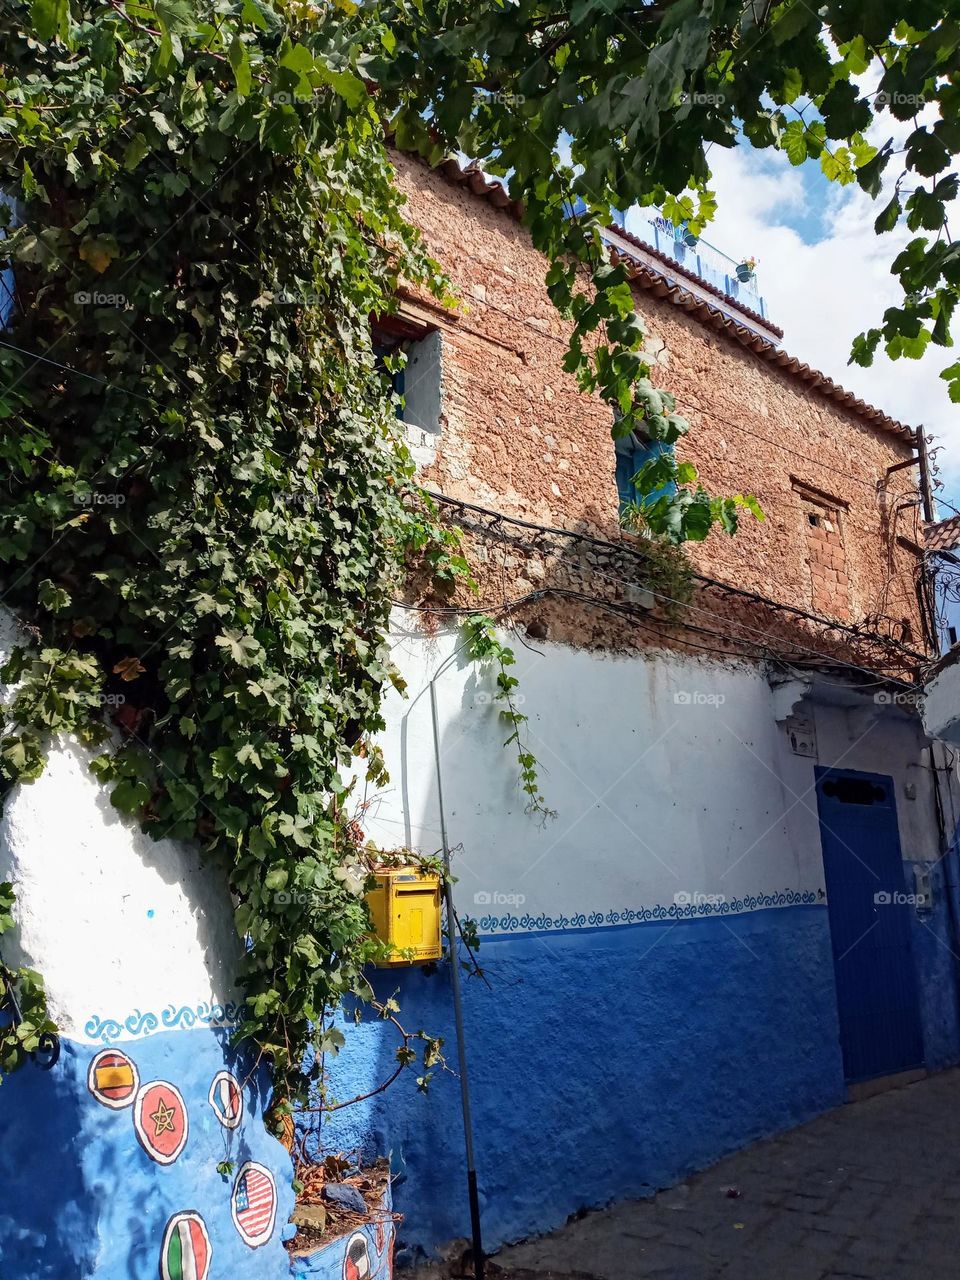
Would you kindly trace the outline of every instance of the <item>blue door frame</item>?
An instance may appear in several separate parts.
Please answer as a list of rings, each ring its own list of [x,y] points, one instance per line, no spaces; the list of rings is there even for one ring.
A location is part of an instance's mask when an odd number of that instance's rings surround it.
[[[913,907],[907,901],[893,781],[888,775],[816,767],[816,790],[836,982],[841,1045],[846,1080],[852,1083],[917,1067],[923,1064],[923,1046],[911,938]]]

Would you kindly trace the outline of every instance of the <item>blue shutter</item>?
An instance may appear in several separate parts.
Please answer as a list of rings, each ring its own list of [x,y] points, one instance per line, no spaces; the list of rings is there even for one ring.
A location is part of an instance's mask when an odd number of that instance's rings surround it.
[[[615,475],[619,501],[619,507],[621,516],[629,504],[633,502],[636,496],[632,481],[633,477],[636,473],[636,469],[633,465],[633,459],[635,448],[635,442],[632,436],[615,440]]]
[[[664,455],[674,453],[674,446],[662,441],[640,440],[634,435],[615,441],[616,466],[615,473],[621,514],[631,502],[642,507],[652,505],[658,498],[676,493],[676,485],[671,482],[648,494],[642,496],[632,482],[634,478],[645,464]]]
[[[396,352],[397,346],[374,342],[373,350],[380,373],[387,378],[393,391],[402,398],[405,393],[405,367],[398,370],[388,371],[385,364],[385,358]],[[395,406],[395,415],[398,419],[403,420],[404,405],[400,403]]]

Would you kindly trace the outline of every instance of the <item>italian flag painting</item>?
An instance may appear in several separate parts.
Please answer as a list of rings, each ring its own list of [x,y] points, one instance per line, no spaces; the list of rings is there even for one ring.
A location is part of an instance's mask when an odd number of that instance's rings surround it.
[[[199,1214],[188,1211],[174,1215],[168,1223],[164,1235],[160,1269],[163,1280],[207,1280],[212,1250],[205,1224]]]

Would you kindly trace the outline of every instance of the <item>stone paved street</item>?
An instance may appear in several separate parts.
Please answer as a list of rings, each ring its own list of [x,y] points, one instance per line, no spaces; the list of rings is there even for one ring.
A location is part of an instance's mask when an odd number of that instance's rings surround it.
[[[787,1134],[757,1144],[649,1200],[630,1202],[582,1217],[545,1238],[506,1249],[494,1260],[505,1269],[585,1273],[608,1280],[661,1277],[671,1280],[911,1280],[956,1280],[960,1275],[960,1071],[954,1070],[834,1111]],[[741,1191],[738,1199],[727,1194],[730,1187]]]

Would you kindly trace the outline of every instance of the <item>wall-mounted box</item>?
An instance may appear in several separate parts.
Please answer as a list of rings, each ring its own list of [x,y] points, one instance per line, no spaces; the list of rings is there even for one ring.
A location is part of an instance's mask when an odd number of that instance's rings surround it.
[[[394,967],[431,962],[440,959],[442,952],[440,893],[440,877],[432,873],[425,873],[408,866],[382,869],[376,873],[376,887],[367,894],[367,902],[371,912],[375,935],[392,949],[391,958],[380,962],[380,967]]]

